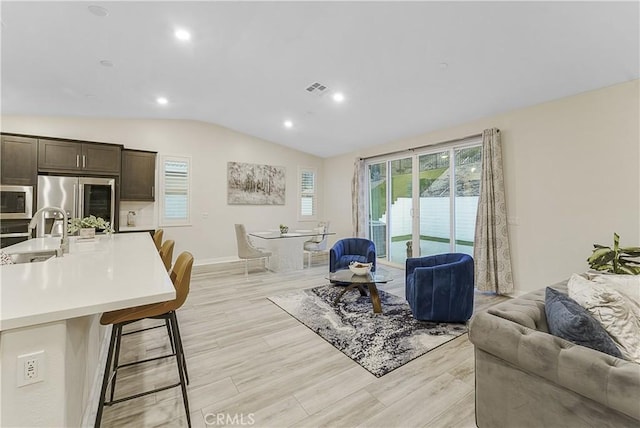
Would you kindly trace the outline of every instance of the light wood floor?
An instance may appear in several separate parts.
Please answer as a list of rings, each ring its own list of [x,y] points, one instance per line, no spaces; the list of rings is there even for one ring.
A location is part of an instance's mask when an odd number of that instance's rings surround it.
[[[474,372],[473,349],[466,334],[418,358],[380,378],[372,375],[267,299],[270,296],[326,284],[327,261],[318,259],[312,268],[292,273],[279,274],[251,268],[248,282],[240,265],[219,268],[214,272],[193,272],[189,299],[178,313],[190,378],[188,393],[193,427],[236,426],[272,427],[428,427],[433,428],[474,427]],[[176,388],[105,408],[103,423],[104,427],[187,426],[180,390]],[[115,396],[122,396],[174,382],[178,378],[175,360],[170,358],[123,369],[120,373]],[[163,328],[123,337],[122,362],[161,355],[171,350]],[[394,274],[395,280],[378,288],[404,297],[404,270],[382,267]],[[505,299],[497,296],[492,303]]]

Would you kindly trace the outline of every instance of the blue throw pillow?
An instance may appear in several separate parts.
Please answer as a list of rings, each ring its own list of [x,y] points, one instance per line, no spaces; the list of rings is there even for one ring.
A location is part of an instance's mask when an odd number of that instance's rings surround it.
[[[547,286],[545,293],[545,312],[550,332],[554,335],[582,346],[588,347],[619,358],[623,358],[621,352],[604,328],[595,318],[589,314],[587,310],[567,295]]]

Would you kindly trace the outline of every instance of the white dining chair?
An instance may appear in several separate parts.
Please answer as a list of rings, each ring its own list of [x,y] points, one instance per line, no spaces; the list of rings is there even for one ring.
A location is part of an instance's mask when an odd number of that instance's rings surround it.
[[[318,234],[309,240],[304,242],[304,251],[308,256],[308,267],[311,268],[311,262],[313,253],[319,253],[327,251],[327,242],[330,222],[320,222],[314,230]]]
[[[235,228],[237,241],[238,257],[245,261],[245,276],[248,280],[248,261],[258,259],[267,259],[265,267],[268,265],[268,260],[272,253],[256,247],[252,244],[246,232],[245,226],[242,224],[235,224]]]

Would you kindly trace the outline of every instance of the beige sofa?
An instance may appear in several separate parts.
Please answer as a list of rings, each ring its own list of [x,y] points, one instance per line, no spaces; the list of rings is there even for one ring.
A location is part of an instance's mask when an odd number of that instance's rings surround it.
[[[475,347],[476,407],[476,423],[479,428],[518,427],[640,427],[640,364],[626,361],[567,341],[549,334],[544,309],[544,288],[527,295],[501,303],[484,312],[476,314],[470,323],[469,336]],[[552,287],[566,293],[566,284]]]

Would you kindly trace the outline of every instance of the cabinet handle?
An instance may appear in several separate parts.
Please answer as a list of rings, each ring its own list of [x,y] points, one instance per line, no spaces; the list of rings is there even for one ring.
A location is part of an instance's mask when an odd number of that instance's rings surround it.
[[[83,166],[81,167],[85,168],[86,166],[86,156],[84,155],[82,156],[83,160]]]
[[[79,155],[76,155],[76,167],[79,167]]]
[[[155,188],[156,187],[152,185],[151,188],[151,196],[154,197],[155,191],[154,193]]]

